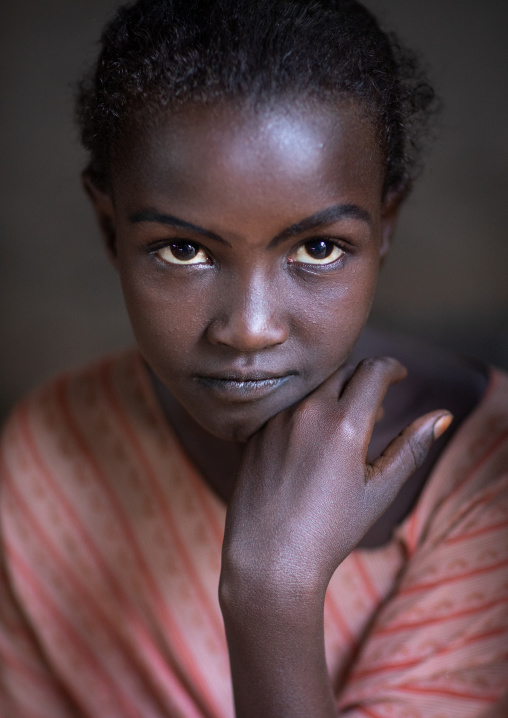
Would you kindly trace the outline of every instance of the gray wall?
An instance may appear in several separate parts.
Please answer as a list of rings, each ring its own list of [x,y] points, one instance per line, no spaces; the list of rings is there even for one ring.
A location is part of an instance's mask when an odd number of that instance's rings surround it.
[[[0,410],[2,414],[17,397],[56,371],[132,342],[115,274],[108,265],[78,180],[84,160],[72,124],[72,84],[94,55],[94,43],[107,16],[116,3],[106,0],[4,0],[0,8],[1,155],[0,204],[0,289],[1,295]],[[446,108],[437,140],[425,174],[408,203],[382,277],[373,317],[379,323],[418,334],[501,365],[508,366],[508,78],[508,4],[503,0],[372,0],[366,3],[427,58]]]

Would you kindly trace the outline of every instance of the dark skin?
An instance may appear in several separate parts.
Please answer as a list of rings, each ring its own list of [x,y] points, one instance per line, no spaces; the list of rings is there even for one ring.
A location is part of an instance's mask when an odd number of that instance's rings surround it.
[[[362,332],[372,301],[380,265],[388,250],[399,208],[397,196],[383,197],[383,163],[373,127],[353,102],[343,102],[339,107],[287,105],[257,112],[228,104],[211,108],[190,106],[168,117],[124,147],[122,164],[113,167],[111,192],[101,192],[84,178],[114,261],[118,268],[135,334],[170,424],[212,488],[228,503],[219,594],[229,648],[237,716],[243,718],[292,716],[323,718],[337,715],[325,661],[323,634],[324,595],[332,573],[356,546],[381,544],[410,509],[441,449],[452,410],[459,423],[479,400],[487,379],[476,368],[395,345],[384,337]],[[409,370],[393,358],[362,358],[389,354],[401,357]]]

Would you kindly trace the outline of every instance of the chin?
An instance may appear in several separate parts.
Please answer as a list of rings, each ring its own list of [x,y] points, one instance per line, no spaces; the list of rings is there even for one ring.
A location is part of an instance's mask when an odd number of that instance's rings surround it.
[[[197,425],[210,436],[223,441],[241,443],[245,443],[271,419],[280,410],[272,411],[261,411],[259,407],[248,407],[244,405],[241,410],[232,411],[210,406],[206,412],[202,404],[199,411],[194,407],[188,407],[187,410],[190,416]]]
[[[225,441],[239,443],[246,443],[251,437],[254,434],[262,428],[268,419],[266,421],[260,422],[250,421],[232,420],[221,422],[214,421],[209,424],[199,421],[202,428],[215,438]]]

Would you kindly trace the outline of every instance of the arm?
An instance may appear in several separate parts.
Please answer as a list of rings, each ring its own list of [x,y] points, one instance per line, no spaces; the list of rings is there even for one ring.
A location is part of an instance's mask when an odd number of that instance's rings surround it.
[[[338,715],[326,668],[323,635],[323,610],[326,588],[334,571],[396,496],[403,482],[423,461],[439,427],[435,428],[445,412],[433,412],[410,425],[371,466],[366,464],[367,449],[377,413],[389,385],[405,376],[405,370],[393,359],[363,361],[347,384],[344,370],[339,371],[300,404],[277,415],[250,441],[228,510],[221,577],[220,595],[229,649],[238,718],[259,716],[331,718]]]

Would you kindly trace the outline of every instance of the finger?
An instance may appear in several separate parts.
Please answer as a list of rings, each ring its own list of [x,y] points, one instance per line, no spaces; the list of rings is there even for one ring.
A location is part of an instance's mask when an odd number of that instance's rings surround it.
[[[432,412],[421,417],[413,422],[397,437],[391,442],[379,458],[370,464],[369,471],[369,483],[379,481],[379,484],[388,487],[396,494],[402,485],[424,462],[433,443],[451,424],[453,417],[449,412],[441,410]]]
[[[343,416],[342,425],[347,434],[351,434],[351,440],[360,441],[366,454],[373,428],[380,411],[382,402],[390,385],[404,379],[407,374],[405,367],[395,359],[388,357],[381,357],[363,360],[358,366],[353,375],[345,387],[339,405]]]
[[[303,418],[306,424],[309,420],[309,411],[315,412],[310,423],[319,418],[329,427],[336,422],[335,409],[338,398],[349,380],[355,369],[353,365],[345,364],[341,366],[319,385],[295,405],[289,407],[285,412],[282,412],[278,415],[282,421],[284,416],[289,416]],[[276,417],[270,421],[273,422]]]
[[[344,364],[312,392],[310,396],[318,398],[329,398],[335,402],[341,395],[343,393],[344,389],[356,369],[352,364]]]

